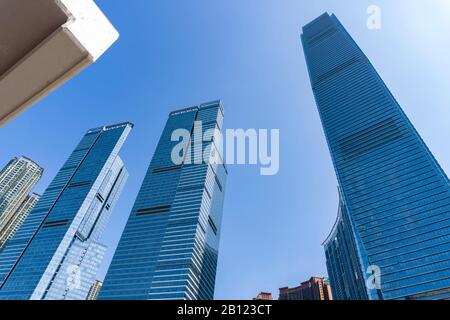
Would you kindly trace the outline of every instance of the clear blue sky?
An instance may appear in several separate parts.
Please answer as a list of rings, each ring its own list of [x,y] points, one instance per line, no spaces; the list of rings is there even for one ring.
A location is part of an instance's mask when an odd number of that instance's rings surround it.
[[[227,188],[216,290],[216,299],[246,299],[254,297],[261,290],[277,293],[279,287],[296,285],[313,275],[326,276],[326,269],[322,243],[334,223],[338,202],[335,176],[311,90],[299,37],[302,26],[325,11],[335,13],[372,61],[445,170],[450,174],[450,92],[449,88],[450,52],[450,3],[445,0],[315,1],[293,0],[130,0],[98,0],[98,4],[121,33],[119,41],[95,64],[28,111],[0,130],[0,166],[5,165],[10,158],[22,154],[31,157],[45,168],[45,175],[37,189],[42,193],[87,129],[128,120],[136,125],[121,154],[131,175],[103,241],[109,246],[108,265],[141,183],[170,110],[221,98],[225,107],[225,128],[279,128],[281,138],[280,173],[272,177],[262,177],[255,166],[231,166]],[[366,28],[366,9],[373,3],[382,8],[382,30],[371,31]]]

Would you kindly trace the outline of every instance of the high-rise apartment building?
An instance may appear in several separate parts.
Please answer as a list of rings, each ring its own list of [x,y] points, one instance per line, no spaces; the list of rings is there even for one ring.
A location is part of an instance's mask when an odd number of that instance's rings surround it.
[[[34,194],[27,195],[25,199],[20,206],[16,211],[13,218],[7,223],[0,233],[0,251],[15,234],[21,226],[25,220],[28,215],[34,207],[39,200],[40,199],[40,195],[33,193]]]
[[[87,297],[86,300],[97,300],[99,293],[102,287],[103,283],[102,281],[96,280],[94,284],[92,284],[91,289],[90,289]]]
[[[140,300],[163,299],[197,299],[206,300],[213,299],[215,284],[226,176],[227,172],[225,166],[215,161],[209,161],[210,155],[221,156],[214,138],[205,134],[210,129],[221,130],[223,121],[223,107],[218,101],[172,112],[170,115],[155,152],[147,173],[112,261],[99,296],[99,300],[131,299]],[[174,133],[181,131],[194,134],[190,139],[180,142],[177,135],[173,138]],[[172,160],[174,151],[176,157],[181,156],[182,161],[178,162]],[[186,147],[184,151],[176,147],[181,143]]]
[[[132,128],[132,123],[123,123],[89,130],[83,138],[47,189],[41,199],[25,220],[22,226],[0,254],[0,299],[30,300],[43,300],[48,299],[59,300],[70,299],[85,300],[94,281],[106,248],[98,242],[128,176],[127,171],[118,154]]]
[[[0,173],[0,250],[13,235],[37,200],[35,195],[30,196],[29,194],[43,175],[43,169],[32,160],[25,157],[20,157],[10,161]]]
[[[304,282],[299,286],[294,288],[283,287],[285,288],[280,288],[279,300],[333,300],[330,286],[327,280],[323,278],[313,277],[309,280]]]
[[[325,245],[329,274],[335,299],[437,299],[450,298],[450,193],[449,180],[371,63],[334,15],[324,14],[303,27],[302,40],[313,90],[339,183],[341,199],[338,221]],[[348,290],[351,285],[355,290]]]

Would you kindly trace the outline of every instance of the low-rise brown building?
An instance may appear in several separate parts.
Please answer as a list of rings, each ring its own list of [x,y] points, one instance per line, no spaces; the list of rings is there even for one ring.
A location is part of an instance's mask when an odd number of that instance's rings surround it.
[[[323,278],[317,277],[312,277],[309,281],[303,282],[300,286],[293,288],[283,287],[285,288],[280,288],[279,300],[332,300],[331,288],[327,280]]]
[[[253,299],[255,300],[273,300],[273,298],[272,293],[264,292],[262,292],[258,294],[256,298]]]

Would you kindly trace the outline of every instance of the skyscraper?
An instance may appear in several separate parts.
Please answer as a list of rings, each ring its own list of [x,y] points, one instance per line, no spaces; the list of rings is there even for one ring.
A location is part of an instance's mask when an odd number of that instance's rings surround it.
[[[226,176],[227,172],[225,166],[216,162],[202,161],[201,155],[206,155],[206,160],[211,154],[219,155],[214,138],[202,135],[210,129],[222,130],[223,110],[221,102],[217,101],[173,112],[170,115],[154,155],[105,279],[99,298],[104,300],[127,299],[145,300],[158,299],[213,299],[215,283]],[[194,152],[181,152],[183,161],[174,164],[172,154],[180,142],[173,138],[173,133],[181,129],[189,133],[194,132],[194,136],[185,143],[187,147],[192,147]],[[198,129],[201,121],[202,130]]]
[[[334,15],[324,14],[303,27],[302,40],[314,94],[336,172],[341,194],[341,206],[337,223],[325,246],[333,295],[338,299],[438,299],[450,297],[450,195],[449,180],[371,63]],[[345,292],[350,282],[357,286],[354,292]]]
[[[118,154],[132,128],[131,123],[123,123],[89,130],[78,145],[45,192],[41,199],[32,211],[16,234],[0,254],[0,299],[32,300],[51,299],[85,299],[94,280],[106,249],[98,241],[128,175]]]
[[[23,221],[24,217],[29,213],[30,205],[34,205],[36,196],[29,196],[29,194],[37,183],[41,178],[43,174],[43,169],[33,161],[25,157],[12,159],[0,173],[0,250],[13,235],[15,231]]]
[[[294,288],[283,287],[285,288],[280,288],[279,300],[333,300],[330,286],[327,280],[323,278],[313,277],[309,280],[304,282],[299,286]]]

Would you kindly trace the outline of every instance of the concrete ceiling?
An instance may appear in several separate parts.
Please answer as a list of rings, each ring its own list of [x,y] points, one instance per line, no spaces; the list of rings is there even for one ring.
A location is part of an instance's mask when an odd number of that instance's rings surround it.
[[[118,33],[94,2],[94,0],[0,0],[0,127],[25,110],[96,61],[118,38]]]
[[[6,72],[18,62],[29,52],[64,24],[67,20],[67,16],[53,0],[0,0],[0,75]]]

